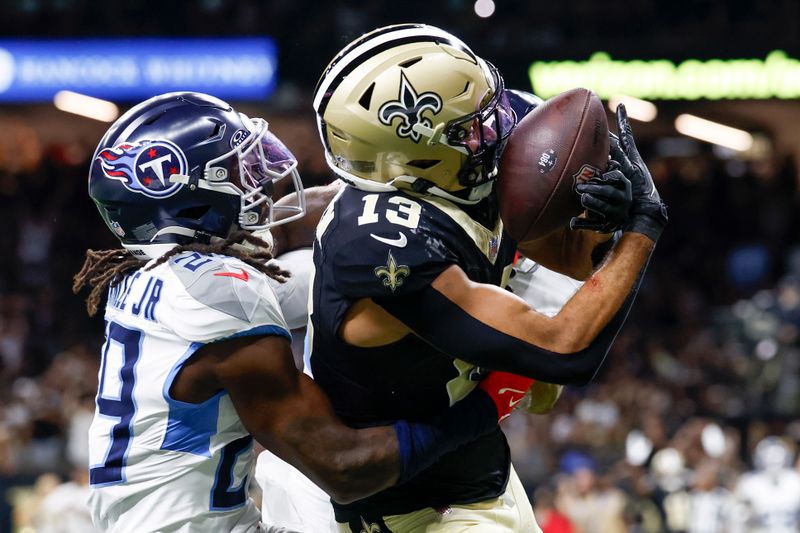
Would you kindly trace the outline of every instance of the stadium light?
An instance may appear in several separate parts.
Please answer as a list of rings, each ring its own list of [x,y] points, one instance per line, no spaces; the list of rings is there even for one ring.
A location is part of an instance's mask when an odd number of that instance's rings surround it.
[[[104,122],[113,122],[119,115],[119,109],[114,103],[104,100],[66,90],[62,90],[55,94],[53,102],[56,108],[60,110]]]
[[[493,15],[495,11],[495,4],[493,0],[476,0],[474,6],[474,10],[477,15],[482,18],[487,18]]]
[[[745,131],[727,126],[695,116],[688,114],[682,114],[675,118],[675,127],[677,131],[684,135],[738,151],[746,151],[752,147],[753,143],[753,138],[751,134]]]
[[[625,95],[618,95],[610,98],[608,102],[608,108],[614,113],[619,103],[621,103],[625,105],[629,117],[636,120],[644,122],[649,122],[655,119],[657,115],[657,106],[648,101]]]

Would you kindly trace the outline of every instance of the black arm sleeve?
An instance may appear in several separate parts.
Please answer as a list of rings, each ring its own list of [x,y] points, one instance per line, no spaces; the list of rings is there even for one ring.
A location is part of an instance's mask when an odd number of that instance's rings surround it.
[[[625,321],[633,304],[647,266],[645,265],[628,296],[618,311],[587,348],[575,353],[559,354],[536,346],[501,332],[474,318],[430,286],[414,293],[400,297],[374,299],[374,301],[413,330],[417,335],[441,352],[489,369],[505,371],[550,383],[584,386],[589,383],[599,370],[613,342]]]

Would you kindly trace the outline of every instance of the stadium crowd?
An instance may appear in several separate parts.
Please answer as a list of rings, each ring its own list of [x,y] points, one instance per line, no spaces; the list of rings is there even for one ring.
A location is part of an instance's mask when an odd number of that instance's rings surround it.
[[[671,213],[670,224],[660,242],[636,305],[596,383],[582,389],[567,389],[550,415],[530,416],[517,412],[505,425],[517,471],[525,483],[545,532],[683,531],[701,533],[760,529],[749,525],[740,505],[744,473],[755,469],[756,445],[767,436],[778,436],[788,447],[795,473],[800,432],[800,222],[798,165],[793,160],[746,162],[718,157],[702,144],[678,149],[667,140],[643,144],[643,151]],[[103,317],[87,318],[82,300],[69,290],[86,248],[111,248],[118,244],[102,224],[85,190],[86,174],[94,140],[44,145],[33,129],[3,112],[4,135],[0,140],[0,412],[0,531],[91,532],[83,507],[88,457],[86,435],[94,410]],[[0,26],[3,36],[238,35],[272,35],[278,43],[282,85],[274,100],[288,109],[302,102],[295,94],[317,81],[321,64],[296,58],[331,57],[346,41],[384,22],[423,18],[429,23],[460,28],[458,34],[501,68],[510,87],[528,87],[525,68],[512,68],[536,58],[586,57],[597,48],[598,36],[613,57],[759,57],[773,49],[796,50],[800,42],[800,3],[790,0],[671,2],[668,11],[652,0],[634,3],[574,1],[543,3],[509,0],[488,25],[474,16],[471,0],[450,0],[434,12],[421,0],[388,3],[347,1],[307,4],[291,1],[203,0],[186,11],[180,2],[159,4],[157,16],[146,2],[113,3],[23,0],[7,2]],[[320,154],[297,153],[307,186],[330,180]],[[279,133],[289,147],[318,145],[313,128],[291,130],[291,116],[281,123]],[[598,19],[612,21],[614,28],[596,23]]]
[[[755,443],[770,435],[780,436],[794,457],[800,438],[800,359],[797,340],[800,323],[800,251],[798,247],[797,172],[792,160],[776,164],[719,159],[697,144],[691,157],[664,157],[663,145],[645,145],[653,173],[671,209],[671,223],[657,251],[640,297],[600,376],[586,389],[567,389],[551,414],[539,416],[514,415],[505,425],[517,471],[529,490],[545,532],[687,531],[694,532],[736,531],[738,479],[753,467]],[[78,144],[42,146],[33,131],[19,124],[15,140],[0,148],[0,246],[6,256],[0,264],[0,531],[10,531],[12,522],[23,531],[90,531],[81,510],[88,456],[85,436],[93,414],[102,318],[88,319],[81,298],[71,294],[71,281],[86,249],[115,246],[84,190],[91,147]],[[328,180],[320,161],[302,160],[300,169],[308,186]],[[300,133],[286,131],[287,144]]]

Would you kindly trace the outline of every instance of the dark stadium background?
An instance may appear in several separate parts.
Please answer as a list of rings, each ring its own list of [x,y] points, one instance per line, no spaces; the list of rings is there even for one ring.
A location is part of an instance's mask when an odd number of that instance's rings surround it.
[[[800,106],[797,100],[700,100],[657,101],[658,117],[650,123],[633,122],[643,151],[672,216],[635,308],[597,382],[587,388],[567,390],[551,415],[535,417],[515,415],[506,426],[517,470],[532,494],[538,489],[537,514],[554,494],[557,502],[582,481],[570,478],[583,465],[598,475],[591,490],[606,497],[624,525],[608,531],[661,531],[683,519],[664,502],[667,494],[724,487],[734,491],[739,474],[751,469],[754,444],[767,435],[781,436],[794,450],[800,439],[800,353],[797,342],[800,319],[800,262],[797,157],[800,153]],[[252,115],[264,116],[299,158],[306,186],[330,181],[316,135],[310,98],[316,80],[331,57],[347,43],[374,26],[419,20],[451,31],[500,68],[508,87],[531,90],[527,68],[533,60],[584,60],[596,51],[606,51],[616,59],[705,59],[764,58],[771,50],[782,49],[794,58],[800,54],[800,4],[794,0],[550,1],[498,0],[491,18],[476,17],[471,0],[340,2],[205,0],[194,2],[92,2],[85,0],[3,0],[0,4],[0,38],[177,37],[270,36],[278,47],[278,86],[268,99],[235,103]],[[103,320],[86,318],[81,298],[71,295],[71,277],[79,268],[85,248],[113,247],[116,241],[102,224],[86,194],[86,174],[92,151],[107,124],[59,111],[47,102],[0,105],[0,531],[51,531],[38,523],[40,501],[61,480],[68,480],[85,459],[84,431],[92,412]],[[767,142],[759,153],[744,158],[677,134],[672,122],[679,113],[690,113],[760,134]],[[651,445],[635,456],[636,444]]]

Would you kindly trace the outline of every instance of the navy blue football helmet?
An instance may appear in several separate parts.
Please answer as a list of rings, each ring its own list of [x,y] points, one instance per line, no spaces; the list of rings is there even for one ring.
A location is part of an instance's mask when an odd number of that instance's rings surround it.
[[[304,197],[296,159],[280,140],[269,131],[267,122],[261,118],[252,119],[234,110],[229,104],[212,96],[191,92],[176,92],[153,97],[132,108],[115,122],[101,140],[95,152],[89,174],[89,193],[105,222],[129,252],[143,260],[158,257],[176,245],[195,241],[210,242],[215,238],[225,238],[236,229],[259,231],[297,219],[305,213]],[[292,179],[299,198],[296,205],[275,207],[271,195],[275,182],[288,177]]]

